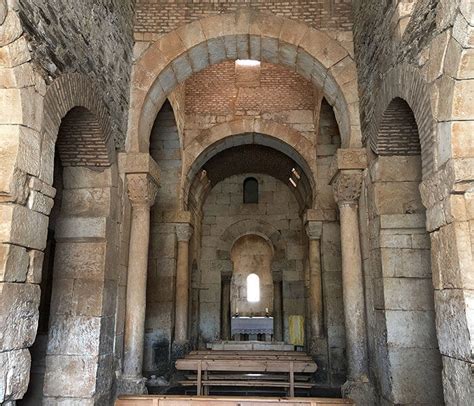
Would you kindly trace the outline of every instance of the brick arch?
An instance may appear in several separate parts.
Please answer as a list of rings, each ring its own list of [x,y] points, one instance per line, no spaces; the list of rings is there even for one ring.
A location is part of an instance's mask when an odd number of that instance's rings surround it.
[[[45,180],[52,182],[52,177],[54,154],[54,149],[57,141],[60,156],[63,166],[70,166],[108,167],[114,162],[115,156],[110,119],[101,96],[89,78],[80,74],[66,74],[55,80],[47,89],[44,101],[44,112],[42,126],[43,145],[45,146],[41,164],[41,171]]]
[[[364,141],[369,143],[372,146],[378,144],[381,127],[385,113],[395,98],[403,99],[407,104],[413,113],[418,130],[421,153],[423,178],[429,175],[436,170],[437,163],[435,137],[435,120],[432,113],[429,89],[426,83],[416,69],[406,64],[404,64],[392,69],[385,76],[383,82],[375,96],[375,107],[373,117],[367,132],[367,137]]]
[[[146,49],[133,67],[132,79],[131,105],[126,149],[130,151],[148,151],[150,134],[154,119],[169,93],[181,82],[210,65],[229,60],[249,58],[282,65],[297,72],[323,90],[326,98],[334,108],[341,134],[344,147],[361,146],[356,66],[353,59],[345,48],[325,33],[309,27],[303,23],[247,9],[243,9],[234,13],[217,15],[199,20],[181,27],[161,37]]]
[[[405,100],[397,97],[390,102],[390,103],[382,116],[376,140],[371,140],[370,148],[378,155],[386,155],[390,156],[397,155],[420,155],[420,142],[417,124],[412,110]]]

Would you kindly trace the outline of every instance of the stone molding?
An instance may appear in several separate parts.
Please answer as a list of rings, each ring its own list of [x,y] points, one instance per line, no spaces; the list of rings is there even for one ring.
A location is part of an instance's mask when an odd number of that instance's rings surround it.
[[[194,230],[192,225],[189,223],[180,223],[176,225],[176,232],[177,240],[180,242],[188,242],[191,238]]]
[[[339,206],[346,204],[357,204],[361,194],[362,180],[362,171],[354,170],[342,170],[334,177],[332,183],[335,199]]]
[[[155,203],[156,196],[158,191],[158,186],[154,179],[149,175],[145,173],[141,174],[127,174],[127,188],[128,196],[131,202],[132,206],[142,206],[144,205],[150,207]]]
[[[322,227],[323,223],[320,221],[307,221],[305,225],[305,230],[307,235],[310,240],[319,240],[321,239],[322,231]]]

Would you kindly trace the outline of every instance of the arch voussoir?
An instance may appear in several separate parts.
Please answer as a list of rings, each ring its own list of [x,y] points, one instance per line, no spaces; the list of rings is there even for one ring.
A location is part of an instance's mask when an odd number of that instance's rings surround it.
[[[155,117],[166,97],[178,84],[210,65],[229,60],[252,58],[275,64],[279,64],[299,73],[323,90],[329,103],[334,106],[340,127],[343,146],[360,145],[360,139],[354,140],[353,133],[360,136],[360,130],[356,72],[354,59],[342,45],[325,33],[310,27],[303,23],[272,15],[244,9],[234,13],[211,16],[187,25],[161,37],[145,50],[134,66],[132,77],[131,113],[129,119],[129,129],[127,149],[143,151],[148,149],[150,133]]]

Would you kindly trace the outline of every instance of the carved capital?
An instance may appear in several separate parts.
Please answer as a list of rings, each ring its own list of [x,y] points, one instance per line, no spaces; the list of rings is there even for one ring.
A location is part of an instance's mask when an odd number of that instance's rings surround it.
[[[321,238],[322,230],[322,222],[320,221],[307,221],[305,225],[305,230],[310,240],[318,240]]]
[[[230,283],[232,278],[232,272],[222,272],[221,275],[221,281],[226,283]]]
[[[138,174],[127,174],[127,189],[129,198],[131,202],[132,206],[142,205],[146,205],[151,206],[155,203],[156,195],[158,190],[158,186],[154,180],[151,176],[145,173]]]
[[[361,193],[362,179],[362,171],[354,170],[344,170],[339,172],[333,179],[332,184],[336,202],[340,205],[343,204],[357,204]]]
[[[180,223],[176,225],[176,230],[177,240],[180,241],[185,241],[185,242],[189,241],[193,233],[193,226],[189,223]]]

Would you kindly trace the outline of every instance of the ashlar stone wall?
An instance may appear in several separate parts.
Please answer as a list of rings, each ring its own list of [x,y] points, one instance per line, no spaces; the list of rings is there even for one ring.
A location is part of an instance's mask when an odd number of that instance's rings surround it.
[[[304,270],[305,248],[304,233],[299,215],[299,208],[296,200],[287,186],[268,175],[243,174],[231,177],[215,185],[206,200],[203,207],[202,249],[199,264],[200,282],[200,335],[202,344],[220,339],[221,273],[232,273],[232,260],[228,251],[222,251],[220,242],[226,230],[237,226],[239,221],[251,219],[265,222],[276,228],[281,234],[279,244],[276,248],[272,264],[272,272],[282,273],[283,291],[284,338],[288,342],[288,315],[304,315]],[[259,204],[243,204],[243,181],[250,176],[256,178],[259,183]]]
[[[469,405],[474,397],[474,382],[472,372],[474,363],[473,350],[474,324],[472,271],[473,267],[472,200],[474,157],[472,126],[474,115],[472,100],[474,92],[472,63],[473,2],[465,0],[418,0],[413,3],[404,32],[400,33],[399,2],[377,2],[359,0],[354,2],[354,34],[361,100],[361,121],[363,137],[367,142],[377,140],[382,118],[389,104],[397,97],[403,99],[413,111],[420,139],[422,170],[420,187],[422,203],[426,210],[426,230],[430,233],[431,271],[434,289],[434,305],[436,320],[436,332],[443,365],[443,390],[445,404]],[[370,263],[370,272],[376,272],[377,266]],[[371,308],[371,300],[369,295],[366,300]],[[374,297],[382,291],[373,291]]]
[[[283,289],[283,335],[285,342],[289,340],[288,323],[288,315],[300,315],[307,317],[306,303],[307,289],[307,251],[308,243],[302,223],[297,202],[288,186],[268,175],[252,174],[241,174],[226,179],[215,186],[210,193],[203,207],[201,254],[198,264],[199,281],[199,308],[200,344],[220,339],[221,301],[221,281],[224,275],[232,274],[233,266],[228,245],[225,241],[227,233],[240,234],[252,233],[262,228],[258,225],[265,223],[275,231],[274,255],[272,263],[272,273],[274,280],[281,278]],[[308,348],[316,358],[320,368],[317,379],[321,383],[340,385],[345,379],[345,363],[344,350],[345,344],[340,255],[340,239],[338,222],[324,222],[321,243],[322,269],[326,338],[318,342],[318,348],[309,349],[310,336],[306,337]],[[259,204],[243,204],[243,181],[250,176],[255,177],[259,182]]]

